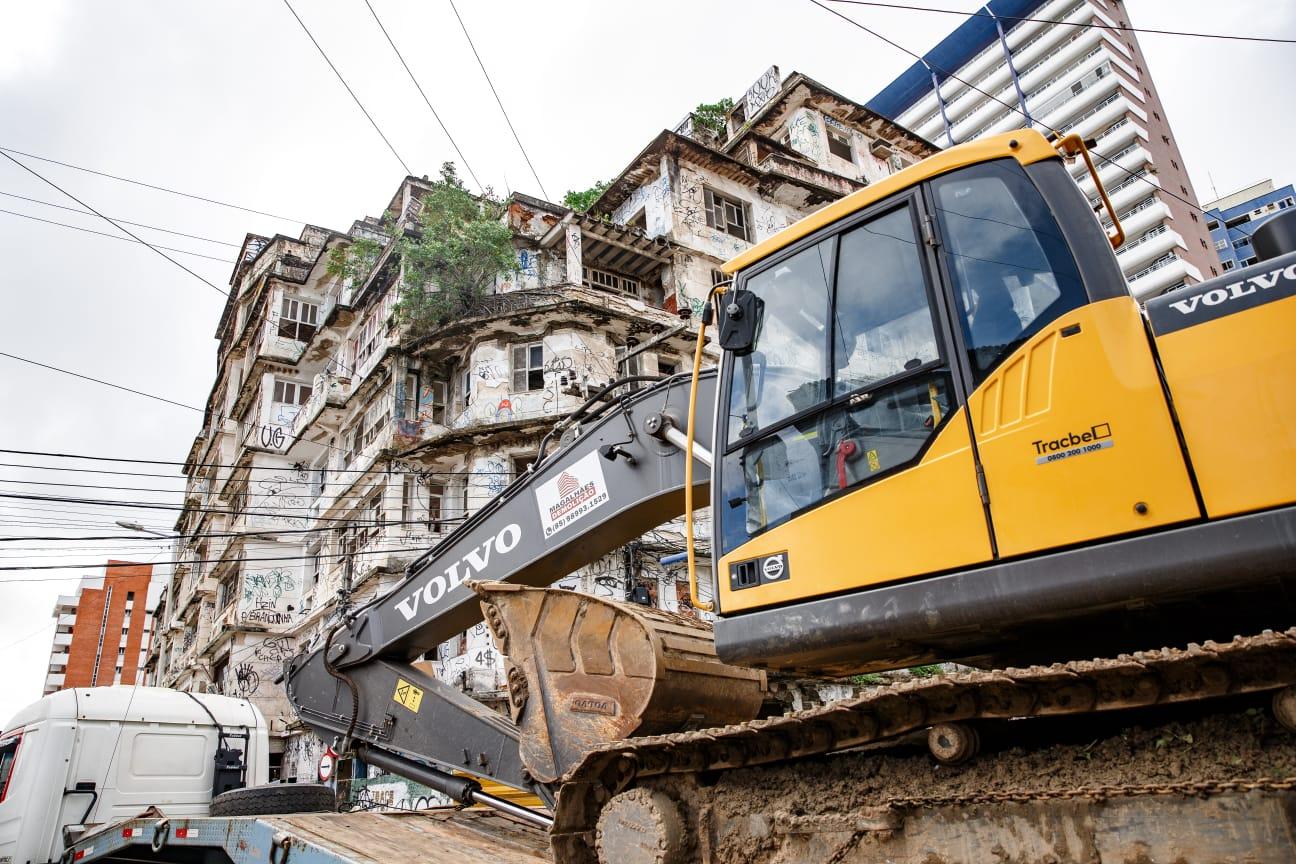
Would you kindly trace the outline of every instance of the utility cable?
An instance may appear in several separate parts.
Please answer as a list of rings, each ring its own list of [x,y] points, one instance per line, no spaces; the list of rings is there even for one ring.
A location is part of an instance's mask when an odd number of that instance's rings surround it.
[[[480,190],[484,191],[485,188],[469,165],[465,156],[432,104],[380,19],[370,0],[365,0],[366,5],[378,26],[425,103],[449,141],[469,175]]]
[[[938,13],[966,17],[977,17],[997,19],[1005,21],[1053,24],[1076,27],[1090,26],[1086,23],[1074,23],[1061,20],[1027,17],[1004,14],[993,14],[987,11],[962,12],[957,10],[870,0],[830,0],[830,2],[861,6]],[[1296,44],[1296,38],[1222,34],[1149,28],[1139,28],[1126,25],[1111,25],[1096,22],[1093,26],[1114,31],[1242,41],[1285,44]]]
[[[0,209],[0,213],[16,216],[47,224],[85,232],[124,242],[144,243],[144,240],[134,240],[100,231],[18,212],[4,209]],[[227,259],[198,252],[160,245],[153,246],[154,250],[161,249],[230,264],[236,263],[233,259]]]
[[[284,3],[334,73],[391,152],[404,169],[408,176],[413,176],[412,171],[399,154],[342,75],[315,38],[307,26],[288,0],[283,0]]]
[[[197,235],[128,220],[117,217],[113,217],[119,222],[197,240],[236,248],[241,248],[240,244],[231,243]],[[87,211],[13,193],[0,191],[0,195],[71,212],[88,215],[93,215]]]
[[[107,562],[102,564],[62,564],[25,566],[21,565],[12,565],[0,566],[0,572],[23,571],[40,571],[94,568],[114,569],[141,566],[136,562]],[[180,564],[218,564],[223,562],[240,564],[256,562],[283,561],[309,561],[315,556],[309,555],[290,555],[288,556],[257,556],[236,558],[196,559],[182,559],[173,563]],[[397,546],[388,548],[372,549],[360,549],[353,553],[323,556],[329,558],[341,558],[349,555],[360,556],[409,552],[412,558],[426,551],[419,547]],[[0,584],[29,581],[47,581],[42,579],[0,579]]]
[[[36,451],[0,448],[0,453],[96,461],[119,462],[125,463],[222,468],[233,469],[237,467],[218,463],[194,463],[183,461],[175,461],[112,457],[44,451]],[[441,472],[432,471],[426,473],[439,474],[452,474],[456,476],[472,475],[477,476],[495,476],[512,475],[510,471],[487,471]],[[376,469],[328,469],[328,473],[368,473]],[[257,470],[290,471],[292,467],[246,466]],[[58,468],[54,466],[19,466],[35,468],[49,468],[53,470],[79,470]]]
[[[0,646],[0,652],[3,652],[43,633],[50,628],[57,624],[57,620],[51,620],[43,625],[37,630],[25,636]]]
[[[104,172],[6,147],[0,146],[0,152],[10,153],[43,162],[146,188],[215,205],[298,224],[309,224],[308,220],[301,220],[283,216],[207,197]]]
[[[1141,180],[1154,188],[1205,215],[1210,214],[1199,205],[1165,188],[1154,183],[1145,175],[1137,174],[1121,165],[1116,161],[1096,152],[1091,151],[1091,155],[1105,164],[1114,166],[1129,178]],[[909,56],[926,63],[922,56],[861,23],[826,5],[818,0],[808,0],[814,5],[866,32]],[[1019,107],[1004,101],[948,70],[928,64],[930,69],[960,83],[1012,112],[1022,115],[1028,122],[1033,124],[1033,119]],[[1057,137],[1062,137],[1057,130],[1049,129]]]
[[[527,152],[503,105],[502,101],[470,36],[465,23],[459,13],[453,0],[449,0],[450,5],[473,52],[509,128],[541,192],[547,201],[549,197]]]
[[[139,237],[110,218],[100,213],[95,209],[25,164],[7,152],[0,150],[0,154],[13,163],[61,193],[70,198],[87,210],[108,222],[122,232],[142,243],[173,264],[196,278],[223,296],[229,297],[228,293],[158,248]]]
[[[203,409],[127,387],[60,368],[1,351],[1,356],[88,381],[148,398],[201,413]]]

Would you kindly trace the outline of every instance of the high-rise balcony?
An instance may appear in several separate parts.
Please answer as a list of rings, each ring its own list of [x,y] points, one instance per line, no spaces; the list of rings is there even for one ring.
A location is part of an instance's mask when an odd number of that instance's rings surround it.
[[[1162,224],[1141,235],[1136,237],[1122,245],[1117,251],[1118,262],[1125,274],[1139,272],[1148,264],[1162,257],[1171,250],[1177,248],[1185,248],[1184,240],[1177,232]]]
[[[1134,209],[1121,214],[1121,223],[1127,237],[1133,239],[1140,237],[1155,225],[1171,218],[1171,213],[1167,205],[1158,198],[1150,197]],[[1154,191],[1149,187],[1148,194]]]
[[[1109,198],[1118,214],[1138,204],[1150,195],[1160,193],[1161,185],[1156,175],[1151,173],[1147,173],[1131,177],[1127,177],[1115,184],[1106,187]],[[1102,202],[1093,202],[1100,206]]]
[[[268,359],[280,360],[295,364],[305,350],[306,342],[283,334],[278,321],[272,318],[263,322],[257,348],[257,354]]]
[[[61,647],[71,647],[73,633],[56,633],[53,640],[53,645]]]
[[[1159,294],[1171,286],[1188,278],[1201,281],[1201,272],[1185,259],[1169,255],[1152,263],[1142,270],[1127,277],[1130,292],[1136,299],[1143,301]]]
[[[58,689],[63,687],[65,680],[65,675],[62,673],[51,673],[46,676],[45,685],[47,692],[53,689]]]

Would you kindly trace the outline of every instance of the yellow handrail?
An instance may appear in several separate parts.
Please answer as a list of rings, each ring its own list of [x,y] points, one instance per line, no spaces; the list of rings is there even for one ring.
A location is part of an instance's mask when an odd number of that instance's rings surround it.
[[[693,451],[696,427],[696,404],[698,385],[705,344],[706,318],[704,313],[700,320],[693,362],[686,428],[685,479],[685,530],[690,598],[695,609],[708,612],[714,611],[714,603],[701,600],[698,593],[693,515],[693,472],[694,460]],[[714,297],[725,292],[726,286],[722,283],[713,287],[707,296],[704,308],[713,302]],[[711,471],[714,479],[714,464]]]
[[[1085,143],[1077,133],[1070,133],[1056,142],[1055,147],[1066,156],[1081,155],[1084,160],[1102,202],[1113,224],[1113,232],[1106,234],[1113,248],[1118,248],[1125,241],[1125,234],[1113,205],[1109,198]]]

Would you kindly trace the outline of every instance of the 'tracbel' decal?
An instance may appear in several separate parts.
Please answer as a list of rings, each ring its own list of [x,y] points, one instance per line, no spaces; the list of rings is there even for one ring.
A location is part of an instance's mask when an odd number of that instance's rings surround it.
[[[450,591],[461,584],[467,579],[482,573],[487,569],[493,552],[504,555],[516,548],[521,538],[521,530],[517,524],[509,524],[492,537],[467,552],[463,557],[446,568],[443,574],[438,574],[397,604],[396,608],[406,621],[414,620],[421,605],[425,607],[436,603]]]
[[[1082,432],[1070,432],[1058,438],[1035,440],[1032,444],[1037,455],[1036,464],[1045,464],[1110,448],[1114,445],[1110,423],[1099,423]]]

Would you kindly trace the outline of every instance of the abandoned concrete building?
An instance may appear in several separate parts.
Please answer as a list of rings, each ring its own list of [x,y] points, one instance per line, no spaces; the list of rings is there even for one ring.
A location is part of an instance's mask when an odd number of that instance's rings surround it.
[[[414,338],[392,319],[405,277],[395,239],[414,226],[433,182],[405,177],[380,218],[358,220],[346,233],[307,226],[298,238],[248,236],[230,282],[230,297],[218,326],[217,370],[204,421],[188,455],[186,505],[175,527],[182,537],[148,661],[149,680],[165,686],[222,692],[252,698],[272,724],[275,775],[285,780],[312,779],[324,744],[302,729],[273,680],[285,659],[332,627],[341,604],[358,605],[392,588],[408,564],[528,468],[545,433],[605,383],[626,376],[664,376],[690,372],[697,314],[724,261],[822,205],[935,152],[932,144],[798,73],[783,79],[773,67],[720,119],[693,115],[652,139],[585,214],[517,192],[507,198],[504,210],[517,261],[512,271],[496,278],[492,293],[443,326]],[[689,608],[680,523],[669,523],[564,579],[561,586],[621,599],[631,596],[673,611]],[[481,624],[429,656],[439,677],[490,703],[504,699],[503,664]],[[378,242],[384,250],[362,276],[342,276],[328,262],[360,238]],[[704,551],[709,536],[704,518],[698,526]]]

